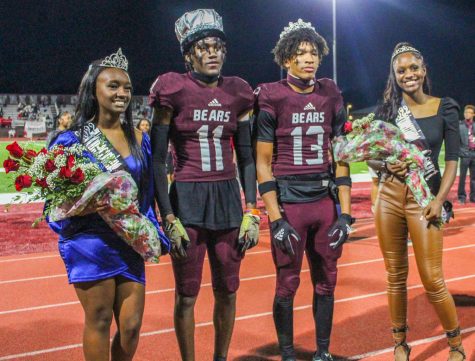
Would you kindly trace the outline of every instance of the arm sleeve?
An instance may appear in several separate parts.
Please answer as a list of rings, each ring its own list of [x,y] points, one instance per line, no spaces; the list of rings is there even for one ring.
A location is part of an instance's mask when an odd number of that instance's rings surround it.
[[[169,125],[164,125],[156,124],[152,126],[151,134],[152,148],[152,162],[155,198],[157,201],[162,219],[168,215],[173,213],[170,200],[168,193],[168,184],[166,166],[166,161],[168,149],[168,139]]]
[[[256,203],[256,172],[255,161],[253,155],[251,139],[251,127],[249,119],[244,121],[239,121],[237,131],[234,137],[234,141],[241,184],[245,195],[245,199],[246,203]]]
[[[339,111],[337,112],[332,124],[332,137],[337,137],[343,135],[343,131],[344,125],[347,120],[347,116],[346,111],[344,107],[341,107]]]
[[[275,118],[271,114],[266,111],[260,110],[258,114],[256,122],[257,136],[257,141],[270,142],[274,142],[275,136],[275,131],[277,127],[277,122]]]
[[[341,91],[336,84],[332,80],[328,80],[328,84],[331,89],[334,96],[334,111],[335,117],[332,123],[332,138],[337,137],[343,134],[343,129],[344,125],[347,120],[347,116],[342,95],[341,96]]]
[[[152,223],[156,227],[159,238],[161,243],[162,249],[162,254],[165,254],[169,252],[171,247],[170,242],[163,232],[160,227],[160,223],[158,222],[155,210],[154,191],[154,183],[152,182],[153,176],[152,158],[151,149],[151,144],[149,136],[144,132],[142,143],[142,149],[146,160],[149,180],[148,184],[147,197],[145,197],[145,203],[144,205],[145,211],[141,213],[144,214]]]
[[[457,161],[459,157],[460,145],[459,120],[459,114],[460,108],[456,101],[450,98],[444,98],[442,106],[442,114],[444,121],[444,132],[445,154],[445,161]]]

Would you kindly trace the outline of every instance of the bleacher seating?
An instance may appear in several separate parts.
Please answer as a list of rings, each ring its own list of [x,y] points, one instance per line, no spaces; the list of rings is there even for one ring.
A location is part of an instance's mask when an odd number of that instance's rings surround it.
[[[18,130],[23,127],[27,119],[19,117],[18,104],[21,102],[28,105],[37,104],[38,108],[37,116],[44,115],[47,119],[46,125],[48,131],[52,130],[54,126],[54,120],[62,111],[68,111],[74,115],[77,99],[77,95],[60,95],[30,94],[26,95],[20,94],[0,94],[0,104],[3,108],[3,113],[5,118],[11,117],[12,121],[12,128]],[[134,96],[131,103],[134,125],[141,119],[145,117],[150,119],[152,113],[147,104],[147,96]]]

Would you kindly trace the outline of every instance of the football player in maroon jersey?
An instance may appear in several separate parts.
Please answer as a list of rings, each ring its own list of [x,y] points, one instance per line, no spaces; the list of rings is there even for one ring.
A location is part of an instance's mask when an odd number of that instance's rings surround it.
[[[288,71],[287,79],[272,83],[261,84],[256,90],[258,111],[257,128],[256,162],[260,193],[265,203],[270,221],[273,260],[276,266],[277,280],[273,311],[282,360],[296,360],[293,344],[293,299],[300,282],[300,274],[304,251],[308,259],[314,291],[313,310],[317,335],[317,350],[312,360],[332,360],[329,348],[334,302],[334,292],[337,276],[337,261],[342,251],[341,245],[347,240],[352,220],[350,213],[350,192],[351,182],[348,165],[343,163],[336,164],[333,178],[329,156],[329,144],[331,139],[341,133],[346,116],[340,91],[331,79],[314,79],[322,58],[329,52],[326,42],[311,25],[299,19],[284,29],[273,51],[276,63]],[[337,215],[336,196],[331,197],[332,184],[338,187],[338,196],[342,212]]]
[[[239,284],[239,272],[241,260],[245,251],[257,243],[260,218],[255,208],[256,196],[256,173],[251,144],[249,114],[253,107],[253,93],[248,83],[237,77],[222,77],[220,73],[225,59],[226,47],[221,17],[213,10],[202,9],[185,13],[176,23],[175,29],[185,61],[188,72],[184,74],[168,73],[159,76],[151,88],[150,103],[154,108],[152,136],[156,196],[166,231],[172,243],[172,259],[176,285],[176,296],[174,322],[182,359],[189,361],[195,360],[194,347],[194,306],[200,288],[204,258],[207,249],[211,268],[213,290],[215,298],[214,314],[215,336],[214,361],[221,361],[226,359],[234,324],[236,295]],[[171,143],[174,160],[175,179],[168,193],[166,173],[166,158],[169,141]],[[241,184],[244,191],[247,209],[243,217],[240,193],[230,140],[234,142]]]

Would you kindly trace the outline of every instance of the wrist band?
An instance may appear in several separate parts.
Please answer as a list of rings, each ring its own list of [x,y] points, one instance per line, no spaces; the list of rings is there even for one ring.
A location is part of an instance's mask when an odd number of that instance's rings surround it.
[[[265,193],[272,191],[277,191],[277,185],[275,180],[271,180],[273,181],[267,181],[259,184],[258,187],[259,192],[262,197]]]
[[[335,178],[335,184],[338,186],[347,186],[351,187],[352,186],[352,182],[351,177],[347,176],[341,176],[343,177],[339,177]]]
[[[260,214],[260,210],[255,208],[250,208],[252,209],[247,209],[243,212],[245,213],[249,213],[253,215],[259,216]]]

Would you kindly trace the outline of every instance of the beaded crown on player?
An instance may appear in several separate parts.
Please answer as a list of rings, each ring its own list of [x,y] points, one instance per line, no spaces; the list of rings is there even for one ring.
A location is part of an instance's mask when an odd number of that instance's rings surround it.
[[[301,19],[300,18],[295,22],[289,22],[289,26],[283,28],[285,29],[280,33],[279,38],[281,39],[292,32],[301,29],[311,29],[316,32],[315,28],[314,28],[310,22],[305,22]]]
[[[182,53],[185,54],[190,48],[194,42],[205,37],[211,36],[215,36],[225,41],[226,37],[223,28],[223,24],[221,16],[213,9],[198,9],[187,13],[186,13],[177,20],[175,24],[175,33],[180,45]]]

